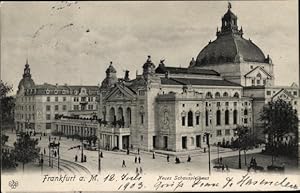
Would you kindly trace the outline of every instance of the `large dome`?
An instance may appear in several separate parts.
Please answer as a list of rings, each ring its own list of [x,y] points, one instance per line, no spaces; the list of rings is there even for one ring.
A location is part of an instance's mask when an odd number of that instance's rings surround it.
[[[231,4],[228,5],[228,10],[222,18],[222,23],[221,30],[216,32],[217,39],[212,42],[210,41],[207,46],[203,48],[197,57],[196,62],[193,66],[200,66],[212,64],[232,63],[251,62],[255,62],[264,63],[269,61],[266,59],[264,54],[259,47],[254,44],[251,40],[247,40],[243,38],[243,28],[238,29],[237,20],[237,16],[231,12]]]
[[[263,63],[267,61],[264,54],[259,47],[258,47],[250,40],[244,39],[241,35],[233,34],[227,34],[218,37],[215,41],[211,42],[201,51],[197,57],[196,62],[197,66],[209,64],[214,64],[230,62],[231,63],[239,63],[244,61],[249,62],[259,62]]]

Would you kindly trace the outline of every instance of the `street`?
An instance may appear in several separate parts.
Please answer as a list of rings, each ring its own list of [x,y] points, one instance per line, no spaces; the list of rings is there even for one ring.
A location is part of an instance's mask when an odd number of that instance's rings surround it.
[[[176,171],[184,171],[188,172],[197,171],[208,173],[208,152],[204,153],[203,149],[198,152],[193,151],[190,155],[191,157],[191,162],[187,162],[188,155],[177,155],[181,163],[179,164],[175,164],[175,156],[170,155],[169,163],[167,160],[167,156],[156,152],[154,160],[152,156],[152,152],[140,151],[140,155],[137,155],[137,150],[131,150],[129,155],[121,151],[109,151],[101,150],[103,153],[103,158],[101,158],[101,172],[108,172],[118,171],[127,172],[135,172],[138,167],[139,172],[142,167],[142,172],[146,174],[157,171],[163,171],[167,172]],[[83,153],[86,155],[87,161],[82,163],[80,162],[81,158],[81,149],[77,148],[69,150],[70,147],[81,145],[81,141],[76,139],[72,140],[71,138],[62,137],[60,141],[60,170],[67,173],[69,172],[74,173],[87,172],[94,173],[98,172],[98,151],[92,151],[84,149]],[[44,153],[44,147],[46,151],[46,156],[44,156],[44,167],[49,165],[48,159],[49,151],[48,147],[49,141],[49,136],[42,136],[38,145],[41,149],[41,153]],[[225,157],[234,156],[238,155],[238,151],[233,151],[229,149],[220,148],[219,156],[224,158]],[[12,147],[16,138],[16,134],[10,131],[5,134],[9,136],[7,144]],[[218,156],[216,147],[212,146],[211,149],[211,160],[217,159]],[[57,171],[57,156],[53,163],[53,171]],[[135,163],[135,156],[140,157],[141,159],[141,163]],[[257,153],[261,151],[261,149],[257,149],[247,152],[250,153]],[[78,155],[78,161],[75,163],[75,156]],[[121,166],[124,159],[126,167]],[[211,169],[214,173],[213,164],[211,164]],[[54,141],[54,136],[51,136],[51,141]],[[33,137],[39,139],[40,135]],[[59,137],[55,137],[57,143]]]

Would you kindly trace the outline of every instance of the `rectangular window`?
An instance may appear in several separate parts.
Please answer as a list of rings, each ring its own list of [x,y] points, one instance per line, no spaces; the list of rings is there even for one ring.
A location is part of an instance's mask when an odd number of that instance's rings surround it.
[[[225,135],[228,135],[226,136],[230,135],[230,129],[226,129],[225,131]]]
[[[55,97],[55,102],[58,102],[58,97]]]
[[[222,130],[217,130],[217,136],[222,136]]]
[[[81,97],[81,101],[84,101],[82,102],[86,101],[86,97]]]
[[[244,123],[247,124],[248,123],[248,119],[246,118],[244,118]]]
[[[93,110],[93,105],[88,105],[88,109],[91,110]]]
[[[260,80],[257,80],[257,85],[260,85]]]
[[[268,90],[266,93],[267,95],[271,95],[271,91]]]
[[[220,102],[217,102],[217,106],[220,107]]]
[[[143,141],[143,135],[140,136],[141,141]]]
[[[182,120],[182,126],[185,126],[185,117],[183,115]]]
[[[266,80],[264,78],[263,83],[265,86],[266,84]]]
[[[297,101],[294,101],[294,105],[297,105]]]
[[[63,97],[63,101],[66,101],[66,97]]]
[[[66,105],[63,105],[63,111],[66,111]]]
[[[47,97],[47,102],[50,102],[50,97]]]
[[[199,125],[200,121],[200,116],[198,114],[196,117],[196,125]]]
[[[297,91],[293,91],[293,95],[296,96],[297,96]]]
[[[35,117],[34,114],[32,114],[32,118],[34,121]]]
[[[208,106],[208,102],[206,102],[206,108]]]
[[[144,96],[145,95],[145,91],[143,90],[139,90],[139,94],[140,96]]]
[[[237,102],[234,102],[234,106],[237,106]]]
[[[46,123],[46,129],[51,129],[51,123]]]
[[[46,120],[50,120],[51,118],[51,114],[46,114]]]
[[[51,110],[51,106],[49,105],[46,106],[46,111],[50,111]]]
[[[79,110],[79,105],[74,105],[73,108],[73,110]]]
[[[141,117],[141,124],[144,124],[144,115],[142,113],[140,119]]]
[[[229,102],[225,102],[225,106],[229,106]]]
[[[255,81],[256,80],[252,79],[252,85],[255,85]]]
[[[58,111],[59,110],[59,106],[57,105],[55,105],[55,111]]]

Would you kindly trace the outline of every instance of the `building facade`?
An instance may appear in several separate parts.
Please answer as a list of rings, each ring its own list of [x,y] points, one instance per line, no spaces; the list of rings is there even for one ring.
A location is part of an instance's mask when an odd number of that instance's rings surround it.
[[[77,116],[81,115],[86,116],[90,116],[97,115],[98,101],[98,86],[84,86],[60,85],[54,85],[48,84],[36,85],[32,79],[28,62],[26,62],[23,77],[19,84],[16,97],[15,116],[15,126],[17,131],[34,131],[38,133],[50,133],[53,128],[54,130],[54,122],[58,117],[63,115],[68,116]]]
[[[274,85],[274,65],[269,55],[265,56],[261,49],[249,39],[245,39],[243,29],[238,27],[237,17],[231,10],[231,5],[221,20],[221,29],[216,32],[216,40],[212,41],[200,51],[196,59],[192,58],[185,68],[167,66],[163,60],[156,66],[149,55],[142,66],[143,74],[137,74],[132,80],[127,70],[123,78],[119,78],[112,62],[108,66],[105,77],[100,86],[76,86],[43,84],[36,86],[31,76],[29,65],[26,63],[22,80],[19,85],[15,115],[16,129],[24,129],[27,123],[39,131],[48,131],[52,130],[62,132],[66,135],[73,135],[88,136],[95,135],[99,136],[101,148],[111,148],[126,149],[131,147],[147,150],[183,151],[204,148],[206,147],[205,135],[210,135],[210,144],[230,144],[235,138],[235,129],[240,126],[248,127],[251,133],[258,138],[264,139],[263,130],[263,124],[260,120],[260,113],[264,105],[271,100],[283,99],[292,103],[294,108],[299,111],[299,87],[295,84],[284,87]]]

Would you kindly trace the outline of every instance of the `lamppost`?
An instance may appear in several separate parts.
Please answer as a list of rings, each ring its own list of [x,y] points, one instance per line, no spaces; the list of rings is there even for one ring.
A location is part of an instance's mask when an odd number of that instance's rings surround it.
[[[220,163],[219,152],[219,143],[217,143],[217,151],[218,161],[218,165]]]
[[[206,141],[208,148],[208,157],[209,171],[209,175],[211,175],[211,171],[210,156],[210,142],[209,144],[210,133],[206,132],[205,133],[204,135],[206,136]]]
[[[43,165],[44,161],[43,157],[43,153],[41,153],[41,158],[40,162],[41,166],[41,175],[43,172]]]
[[[241,154],[240,141],[239,132],[237,128],[235,131],[235,135],[239,138],[237,139],[238,145],[237,143],[239,150],[238,149],[239,155],[239,159],[238,157],[239,161],[238,166],[240,170],[241,168]]]
[[[86,126],[87,124],[86,123],[82,123],[83,127],[83,133],[82,131],[83,136],[81,136],[81,144],[82,142],[81,146],[82,144],[81,151],[81,163],[85,162],[84,161],[84,159],[83,150],[84,146],[83,142],[85,133]]]
[[[99,130],[98,144],[98,172],[100,175],[101,169],[101,156],[100,153],[101,155],[100,146],[100,132]]]
[[[52,143],[51,142],[51,138],[49,135],[49,167],[50,165],[53,169],[53,158],[51,163],[51,161],[50,161],[52,157],[51,153],[51,149],[54,150],[52,149],[56,149],[55,156],[57,155],[58,156],[57,160],[58,164],[58,173],[60,169],[60,164],[59,166],[60,162],[59,163],[60,159],[59,161],[60,157],[59,149],[60,145],[60,142],[56,143],[55,142],[54,140]],[[55,140],[57,139],[53,139]]]

